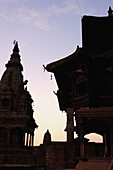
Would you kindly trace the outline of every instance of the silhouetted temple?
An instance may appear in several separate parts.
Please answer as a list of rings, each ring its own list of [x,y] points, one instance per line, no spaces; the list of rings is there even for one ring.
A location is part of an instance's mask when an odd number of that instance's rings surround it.
[[[82,47],[77,46],[76,50],[73,54],[55,62],[51,63],[46,66],[46,70],[50,72],[54,73],[55,78],[58,86],[58,90],[56,94],[58,99],[60,110],[67,112],[67,122],[66,127],[67,137],[66,150],[67,168],[74,168],[78,170],[88,169],[92,170],[94,169],[98,170],[102,169],[109,170],[113,169],[113,105],[113,42],[112,44],[113,36],[113,10],[109,6],[108,17],[103,17],[83,16],[82,21]],[[100,134],[103,138],[103,143],[93,143],[89,142],[84,136],[91,133],[95,133]],[[78,138],[74,139],[74,131],[78,136]]]
[[[55,62],[51,63],[46,66],[47,71],[54,73],[58,87],[58,91],[56,93],[61,111],[65,111],[67,115],[67,121],[65,130],[67,134],[67,142],[56,142],[51,140],[51,135],[48,129],[44,136],[43,143],[39,146],[33,146],[34,140],[34,130],[38,127],[33,117],[33,110],[32,106],[33,100],[27,89],[27,80],[24,80],[22,75],[23,67],[20,60],[19,50],[17,41],[15,43],[14,48],[10,59],[6,65],[6,70],[3,75],[0,82],[0,170],[65,170],[63,169],[74,170],[113,170],[113,42],[112,44],[113,36],[113,12],[110,6],[107,17],[82,16],[82,47],[77,46],[76,50],[73,54]],[[89,140],[83,136],[93,132],[103,136],[103,142],[101,143],[89,142]],[[77,138],[73,138],[76,131]]]
[[[3,75],[0,82],[0,169],[10,169],[11,167],[15,168],[15,170],[20,168],[21,169],[28,167],[27,168],[31,169],[36,166],[35,164],[35,157],[29,149],[29,147],[33,147],[34,139],[34,131],[37,126],[33,117],[33,112],[32,105],[33,101],[30,94],[27,90],[26,83],[27,85],[27,80],[25,80],[24,82],[22,73],[23,69],[23,66],[21,65],[19,52],[18,43],[16,42],[10,59],[6,65],[6,70]]]

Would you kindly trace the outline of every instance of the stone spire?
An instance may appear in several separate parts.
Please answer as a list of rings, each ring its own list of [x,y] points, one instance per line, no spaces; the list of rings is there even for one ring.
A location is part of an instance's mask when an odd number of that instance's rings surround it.
[[[13,66],[13,70],[15,66],[16,70],[18,68],[21,70],[19,71],[23,71],[23,68],[20,62],[21,62],[19,52],[18,42],[16,42],[14,47],[13,52],[11,55],[11,57],[9,61],[6,65],[7,68]]]
[[[4,133],[4,131],[6,131],[5,135],[1,136],[0,137],[0,147],[2,147],[2,145],[12,147],[29,146],[33,146],[34,136],[34,129],[38,127],[33,117],[33,111],[34,113],[32,106],[33,100],[30,94],[27,90],[26,85],[28,81],[26,79],[24,82],[22,73],[23,69],[20,58],[19,51],[18,43],[16,41],[14,46],[13,53],[12,52],[10,59],[6,65],[6,69],[1,79],[0,84],[0,134]]]
[[[0,85],[1,89],[6,89],[10,88],[14,90],[12,91],[19,91],[17,90],[22,89],[24,88],[23,77],[22,72],[23,70],[23,66],[22,66],[19,53],[18,42],[16,42],[14,47],[13,52],[11,55],[10,59],[6,65],[6,70],[3,75],[1,79]]]

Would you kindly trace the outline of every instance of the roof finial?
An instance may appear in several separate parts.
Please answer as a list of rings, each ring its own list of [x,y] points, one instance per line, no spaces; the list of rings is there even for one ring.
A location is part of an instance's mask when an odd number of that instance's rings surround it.
[[[18,42],[19,41],[14,40],[13,44],[15,44],[13,51],[13,53],[19,53]]]
[[[108,16],[113,16],[113,11],[109,5]]]
[[[14,39],[13,44],[16,44],[16,40],[15,41]]]

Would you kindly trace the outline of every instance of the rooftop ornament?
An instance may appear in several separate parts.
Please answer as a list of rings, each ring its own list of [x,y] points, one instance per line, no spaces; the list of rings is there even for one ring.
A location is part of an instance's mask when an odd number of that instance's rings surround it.
[[[113,11],[111,7],[109,5],[108,16],[113,16]]]

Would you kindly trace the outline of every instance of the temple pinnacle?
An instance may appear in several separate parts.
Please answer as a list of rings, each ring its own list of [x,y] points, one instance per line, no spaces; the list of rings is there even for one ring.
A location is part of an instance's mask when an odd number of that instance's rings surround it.
[[[20,49],[19,51],[18,45],[18,41],[14,40],[13,44],[15,44],[13,51],[13,53],[19,53]]]

